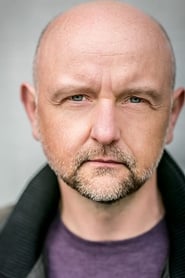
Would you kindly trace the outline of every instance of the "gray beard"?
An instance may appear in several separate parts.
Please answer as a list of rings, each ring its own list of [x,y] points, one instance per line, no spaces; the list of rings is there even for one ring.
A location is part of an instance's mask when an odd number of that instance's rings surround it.
[[[115,183],[112,183],[112,187],[110,191],[105,193],[101,192],[101,194],[92,189],[94,187],[89,185],[91,182],[88,177],[83,175],[83,163],[87,160],[87,156],[82,159],[79,159],[79,163],[78,166],[71,176],[63,175],[59,174],[59,178],[66,184],[76,191],[82,196],[96,202],[103,203],[113,203],[118,201],[134,193],[140,189],[152,175],[158,164],[160,157],[154,166],[153,165],[139,174],[137,171],[136,163],[134,159],[130,156],[124,155],[117,149],[115,152],[117,159],[123,163],[125,167],[129,170],[129,174]],[[94,169],[93,173],[93,177],[102,178],[100,177],[106,176],[110,179],[116,175],[114,169],[103,167]]]
[[[83,181],[77,171],[77,173],[71,178],[73,179],[69,179],[65,177],[60,176],[60,177],[63,181],[64,182],[73,189],[77,191],[80,195],[94,201],[101,203],[113,203],[118,201],[138,191],[147,180],[151,174],[150,173],[146,173],[142,178],[137,177],[133,174],[131,172],[128,178],[123,180],[116,184],[116,187],[114,183],[111,185],[117,189],[115,190],[114,190],[108,194],[107,194],[103,196],[103,194],[100,196],[89,190],[88,191],[87,181]],[[102,168],[98,171],[102,170],[103,172],[103,176],[105,172],[110,169],[104,168],[106,169]],[[98,174],[101,175],[101,173]],[[86,182],[85,184],[83,183]]]
[[[160,153],[156,162],[147,169],[145,169],[140,173],[138,172],[136,162],[133,156],[124,153],[118,148],[114,146],[97,146],[95,149],[91,148],[85,151],[79,152],[71,163],[71,171],[65,170],[64,163],[61,161],[56,161],[56,159],[52,159],[49,156],[49,152],[45,149],[46,156],[48,157],[49,164],[56,174],[60,180],[61,180],[70,187],[78,192],[82,196],[96,202],[103,203],[113,203],[118,201],[134,193],[140,189],[152,175],[158,164],[163,152],[162,148]],[[113,180],[110,191],[109,192],[101,190],[94,190],[93,184],[91,178],[84,175],[83,166],[87,161],[99,156],[104,157],[109,156],[120,162],[123,166],[127,168],[128,172],[127,177],[124,177],[115,183],[114,179],[116,175],[115,170],[107,167],[95,168],[92,174],[92,178],[100,178],[104,176]]]

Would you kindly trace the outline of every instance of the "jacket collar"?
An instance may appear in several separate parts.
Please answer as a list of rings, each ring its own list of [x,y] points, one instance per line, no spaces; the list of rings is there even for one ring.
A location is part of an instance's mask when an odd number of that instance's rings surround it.
[[[166,216],[169,233],[170,239],[170,250],[169,265],[170,277],[174,277],[181,278],[185,277],[185,179],[184,175],[180,169],[177,165],[173,160],[170,155],[165,152],[159,166],[158,171],[158,182],[159,188],[162,194],[163,201],[166,209]]]
[[[60,195],[58,185],[57,179],[55,175],[48,165],[47,165],[33,178],[19,200],[6,225],[0,235],[0,278],[23,278],[27,276],[40,255],[49,226],[56,212]],[[169,261],[170,263],[170,277],[177,278],[181,278],[185,277],[185,218],[185,177],[179,168],[168,154],[165,151],[158,168],[158,182],[166,209],[167,213],[167,221],[169,230],[171,249]]]
[[[50,223],[56,213],[59,197],[59,190],[56,176],[50,168],[46,166],[33,178],[19,200],[0,235],[0,278],[25,278],[35,263],[40,254],[45,237]]]

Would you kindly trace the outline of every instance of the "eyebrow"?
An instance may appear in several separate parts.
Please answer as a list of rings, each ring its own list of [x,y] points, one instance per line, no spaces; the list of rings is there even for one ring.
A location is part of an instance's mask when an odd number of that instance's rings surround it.
[[[124,89],[122,93],[123,95],[126,94],[130,95],[145,96],[150,97],[152,99],[156,101],[160,100],[162,96],[161,92],[151,88],[145,87],[139,87],[137,88],[130,88],[129,90],[129,88],[125,90]]]
[[[92,93],[95,91],[91,88],[85,85],[62,85],[60,88],[53,92],[49,92],[49,94],[51,98],[53,101],[57,101],[61,96],[61,94],[64,98],[71,94],[84,94],[88,92],[88,93]]]

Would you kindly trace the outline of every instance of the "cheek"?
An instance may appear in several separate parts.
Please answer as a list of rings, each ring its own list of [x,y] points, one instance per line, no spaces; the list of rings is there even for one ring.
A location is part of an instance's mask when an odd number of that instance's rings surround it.
[[[39,113],[39,124],[41,139],[43,146],[47,146],[48,150],[57,157],[65,157],[65,159],[70,159],[72,155],[79,151],[80,148],[86,140],[88,136],[88,128],[87,119],[82,121],[73,116],[63,113],[56,113],[52,111],[47,114],[43,111]]]
[[[161,153],[162,149],[164,145],[166,134],[168,126],[168,113],[154,113],[149,115],[144,115],[137,118],[137,120],[132,120],[130,117],[129,127],[127,127],[127,131],[124,137],[126,143],[136,159],[144,167],[155,162],[158,158]]]

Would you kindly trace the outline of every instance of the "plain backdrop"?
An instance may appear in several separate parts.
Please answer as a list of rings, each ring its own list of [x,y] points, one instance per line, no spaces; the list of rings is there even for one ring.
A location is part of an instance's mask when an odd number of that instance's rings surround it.
[[[24,81],[32,82],[32,61],[37,41],[42,30],[51,18],[60,12],[65,10],[74,5],[86,1],[70,0],[66,1],[58,0],[34,0],[30,1],[20,0],[0,0],[0,122],[1,133],[0,136],[0,169],[1,173],[0,194],[0,206],[14,203],[20,195],[27,183],[36,171],[46,162],[40,144],[32,139],[31,129],[21,102],[19,90],[20,84]],[[126,2],[133,4],[153,16],[161,22],[167,31],[171,39],[177,59],[177,74],[176,87],[185,85],[185,0],[157,0],[153,1],[145,0],[131,0]],[[177,125],[175,136],[173,143],[167,147],[170,152],[175,158],[185,172],[185,112],[184,110]]]

